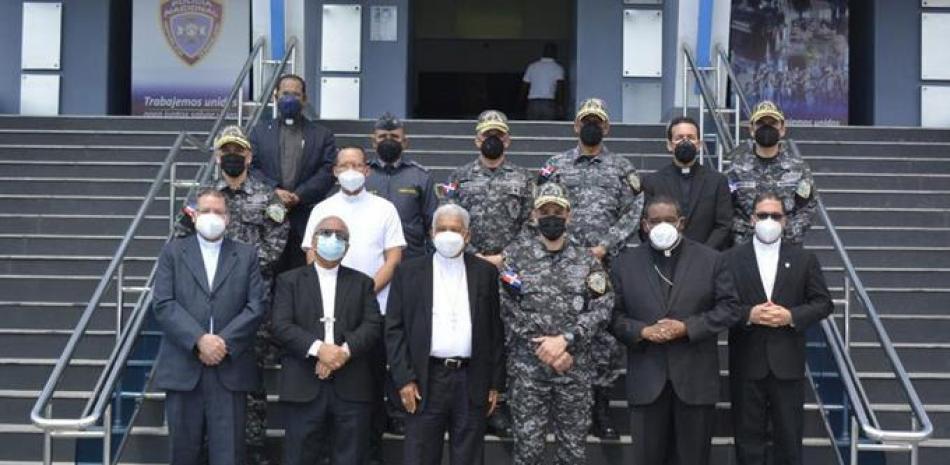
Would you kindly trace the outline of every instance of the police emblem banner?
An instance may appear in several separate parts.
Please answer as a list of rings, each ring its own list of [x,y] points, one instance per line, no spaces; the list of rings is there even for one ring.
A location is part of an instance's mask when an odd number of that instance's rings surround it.
[[[178,117],[217,116],[250,49],[250,0],[137,0],[133,3],[132,114],[137,115]]]

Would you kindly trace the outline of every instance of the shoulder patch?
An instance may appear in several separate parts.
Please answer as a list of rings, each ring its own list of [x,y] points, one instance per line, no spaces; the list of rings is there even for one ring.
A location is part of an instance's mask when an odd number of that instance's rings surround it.
[[[627,183],[635,193],[639,194],[642,188],[640,176],[635,172],[631,172],[626,175],[625,179]]]
[[[457,182],[451,183],[444,183],[436,184],[436,188],[435,190],[436,196],[440,199],[457,199],[459,196],[459,186]]]
[[[806,179],[801,179],[798,184],[796,190],[796,194],[800,197],[804,199],[810,199],[812,192],[812,186],[811,182]]]
[[[598,296],[600,296],[606,293],[608,286],[606,273],[602,271],[596,271],[589,274],[587,278],[587,285],[592,292]]]
[[[277,203],[268,205],[265,211],[268,218],[269,218],[274,222],[279,224],[284,222],[286,215],[286,208],[282,205]]]

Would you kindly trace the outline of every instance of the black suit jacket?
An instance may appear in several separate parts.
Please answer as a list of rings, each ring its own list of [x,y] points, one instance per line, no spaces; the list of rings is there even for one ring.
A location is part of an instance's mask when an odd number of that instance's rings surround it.
[[[806,330],[813,324],[828,316],[833,310],[833,303],[816,256],[798,246],[783,242],[780,248],[778,266],[772,297],[773,302],[786,308],[792,313],[793,327],[774,328],[747,324],[751,308],[767,300],[760,276],[753,243],[751,241],[729,251],[725,255],[736,283],[742,319],[730,330],[729,345],[730,375],[748,379],[762,379],[771,372],[779,379],[802,379],[805,373],[805,358]]]
[[[338,273],[335,300],[334,342],[338,345],[347,344],[351,353],[351,359],[327,381],[320,381],[315,373],[316,359],[306,354],[316,339],[325,340],[324,324],[320,320],[324,315],[319,280],[313,265],[295,269],[280,275],[277,280],[273,310],[273,324],[274,336],[284,349],[279,380],[279,393],[281,401],[306,402],[314,399],[322,388],[333,388],[338,396],[346,400],[369,402],[377,398],[378,389],[373,370],[372,351],[382,338],[382,322],[371,278],[355,270],[340,265]]]
[[[224,386],[231,391],[249,391],[257,389],[260,382],[253,345],[257,329],[265,314],[267,303],[267,294],[260,274],[256,248],[224,237],[220,250],[213,285],[209,287],[198,238],[193,234],[167,243],[159,258],[153,290],[153,309],[156,321],[164,333],[154,374],[158,389],[182,391],[190,391],[198,384],[203,366],[194,349],[201,335],[211,332],[223,338],[228,348],[228,355],[215,368]],[[210,324],[213,316],[214,329]]]
[[[628,401],[634,405],[645,405],[655,401],[669,379],[679,398],[688,404],[699,405],[715,404],[719,395],[719,369],[717,334],[731,327],[740,318],[732,276],[727,270],[722,256],[716,251],[703,245],[684,238],[673,280],[674,285],[668,300],[664,300],[659,278],[655,272],[650,249],[647,245],[625,250],[611,266],[615,297],[611,331],[628,348],[627,387]],[[653,343],[641,338],[642,329],[664,318],[683,321],[687,329],[687,337],[661,344]]]
[[[724,250],[730,246],[733,208],[727,179],[724,175],[697,163],[692,169],[689,209],[683,234],[688,238],[718,250]],[[682,196],[679,168],[671,164],[657,171],[646,175],[643,180],[643,189],[647,202],[651,196],[665,195],[679,201]],[[641,234],[641,239],[647,239]]]
[[[397,388],[414,381],[419,385],[422,397],[421,409],[425,408],[428,390],[428,371],[432,331],[433,255],[429,254],[401,262],[397,268],[391,285],[386,316],[386,346],[390,370]],[[502,390],[504,383],[504,342],[503,325],[500,315],[498,273],[495,267],[483,260],[466,253],[464,257],[466,271],[472,326],[472,350],[468,377],[471,404],[481,407],[487,403],[489,389]]]
[[[335,162],[336,152],[335,137],[328,129],[306,118],[301,118],[304,145],[303,158],[299,163],[296,181],[290,186],[282,185],[280,138],[281,125],[277,119],[262,120],[250,133],[253,154],[250,171],[272,187],[279,187],[293,192],[300,197],[300,203],[290,210],[289,220],[294,231],[299,235],[303,235],[312,207],[326,197],[334,184],[332,168]]]

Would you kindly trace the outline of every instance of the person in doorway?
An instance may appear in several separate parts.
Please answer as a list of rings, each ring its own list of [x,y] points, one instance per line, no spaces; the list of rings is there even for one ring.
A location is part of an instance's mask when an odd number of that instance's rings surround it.
[[[557,48],[555,43],[547,43],[544,47],[542,57],[528,66],[523,77],[522,92],[522,101],[526,103],[526,120],[552,120],[561,119],[564,111],[565,91],[565,70],[556,60],[557,56]]]

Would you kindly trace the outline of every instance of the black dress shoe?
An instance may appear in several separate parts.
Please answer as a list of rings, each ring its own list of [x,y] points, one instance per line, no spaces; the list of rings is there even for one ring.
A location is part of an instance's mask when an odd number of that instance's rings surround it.
[[[594,388],[594,404],[592,410],[592,418],[590,434],[603,440],[619,440],[620,436],[614,424],[609,412],[609,400],[608,389],[604,388]]]
[[[512,427],[512,422],[510,412],[506,404],[501,404],[487,421],[486,433],[502,438],[509,438],[513,436]]]
[[[386,432],[392,435],[396,435],[403,436],[406,434],[406,430],[405,425],[401,418],[389,417],[387,423],[386,428]]]

